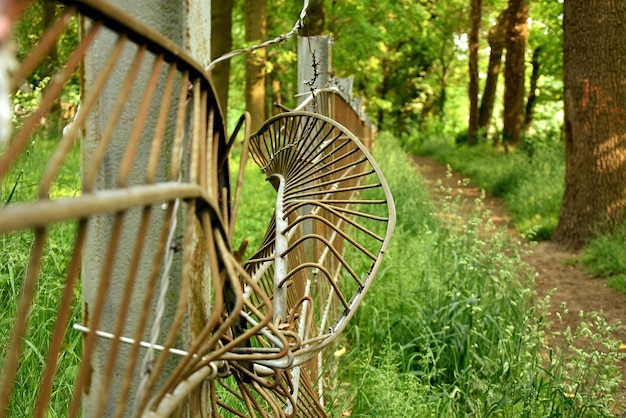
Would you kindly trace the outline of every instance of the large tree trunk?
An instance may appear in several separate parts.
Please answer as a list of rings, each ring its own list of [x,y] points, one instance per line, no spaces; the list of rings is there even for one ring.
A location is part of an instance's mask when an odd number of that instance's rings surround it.
[[[488,36],[488,40],[490,47],[490,55],[487,74],[479,111],[479,129],[487,130],[491,122],[496,95],[499,76],[501,69],[502,54],[504,50],[508,25],[508,9],[502,12],[499,16],[496,24],[490,30]]]
[[[233,0],[211,0],[211,60],[215,59],[223,55],[232,49],[232,18]],[[226,60],[217,64],[211,72],[211,78],[214,84],[218,98],[225,120],[227,120],[230,71],[230,60]]]
[[[246,78],[245,89],[246,107],[251,116],[251,127],[254,132],[257,129],[262,125],[266,118],[265,93],[265,74],[266,52],[265,48],[246,54]],[[245,28],[246,32],[245,38],[247,42],[259,43],[263,41],[267,38],[267,0],[245,0],[244,9]]]
[[[525,91],[524,86],[525,52],[528,36],[528,27],[527,23],[529,7],[528,0],[509,0],[508,5],[510,24],[506,41],[506,58],[504,74],[505,79],[503,138],[505,145],[516,146],[520,141],[524,118],[524,105]]]
[[[469,145],[474,145],[477,141],[478,127],[479,129],[478,118],[478,105],[479,83],[478,60],[479,38],[480,25],[482,12],[482,0],[472,0],[471,5],[471,27],[469,35],[469,92],[470,108],[469,123],[467,139]]]
[[[613,0],[581,1],[565,1],[564,6],[563,34],[564,40],[564,65],[566,168],[565,190],[559,223],[554,236],[554,241],[576,248],[580,247],[592,237],[595,231],[610,230],[626,220],[626,85],[623,78],[626,73],[626,39],[623,34],[623,23],[626,19],[626,2]]]

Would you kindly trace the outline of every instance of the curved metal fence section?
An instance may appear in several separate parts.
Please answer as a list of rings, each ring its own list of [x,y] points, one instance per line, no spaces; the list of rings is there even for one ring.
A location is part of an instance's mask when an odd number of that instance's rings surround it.
[[[324,393],[327,376],[333,371],[328,350],[345,329],[378,273],[396,221],[393,200],[383,175],[366,146],[373,138],[361,119],[335,91],[322,92],[318,97],[328,115],[297,111],[276,115],[251,137],[244,114],[230,139],[212,86],[204,71],[179,45],[105,1],[63,0],[63,13],[49,27],[13,75],[11,86],[13,93],[45,65],[50,50],[80,21],[80,38],[58,70],[49,76],[36,105],[19,117],[12,136],[0,154],[0,297],[6,308],[0,315],[0,345],[3,349],[0,383],[0,418],[7,416],[171,416],[325,416]],[[245,248],[232,248],[247,150],[276,190],[275,211],[260,247],[249,260],[242,260]],[[80,78],[80,105],[71,119],[59,121],[58,105]],[[239,131],[243,132],[243,153],[237,178],[231,181],[229,152]]]
[[[3,204],[0,210],[0,230],[4,245],[0,261],[2,293],[12,295],[2,319],[3,364],[0,385],[0,416],[45,416],[52,405],[63,405],[54,413],[70,416],[132,416],[154,411],[173,411],[191,400],[204,398],[211,391],[201,383],[229,369],[223,355],[250,336],[222,339],[227,330],[237,319],[244,304],[242,291],[234,291],[228,304],[223,300],[223,288],[241,289],[247,279],[230,249],[231,199],[225,128],[212,86],[202,69],[180,47],[141,22],[103,1],[65,1],[63,14],[49,28],[13,75],[12,88],[16,91],[30,74],[44,66],[50,50],[79,18],[81,31],[78,43],[58,71],[51,76],[36,107],[23,117],[0,157],[0,176]],[[80,106],[71,123],[62,130],[52,127],[58,114],[53,110],[82,73],[84,77]],[[209,404],[189,412],[193,413],[210,410]],[[42,372],[33,377],[30,366]],[[38,362],[28,363],[36,355]]]
[[[378,271],[395,226],[395,211],[392,195],[381,171],[368,151],[355,135],[338,123],[322,115],[301,111],[280,114],[268,120],[250,140],[251,155],[277,192],[274,215],[259,251],[244,263],[244,267],[258,284],[269,291],[273,302],[273,321],[281,329],[293,331],[296,335],[291,347],[293,355],[291,377],[296,382],[294,396],[297,396],[297,386],[302,380],[308,385],[324,386],[324,376],[330,370],[322,351],[341,334],[371,285]]]

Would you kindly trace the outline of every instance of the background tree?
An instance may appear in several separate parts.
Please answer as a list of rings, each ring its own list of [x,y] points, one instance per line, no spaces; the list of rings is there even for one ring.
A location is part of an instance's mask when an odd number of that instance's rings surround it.
[[[623,78],[626,73],[626,40],[623,35],[623,23],[626,19],[626,2],[609,0],[565,1],[563,17],[563,64],[564,76],[566,169],[565,190],[559,222],[554,235],[554,241],[573,247],[579,247],[589,240],[597,230],[610,230],[626,220],[626,85]]]
[[[266,86],[271,89],[271,93],[266,95],[271,99],[270,107],[274,103],[278,103],[290,108],[296,107],[297,77],[297,36],[283,43],[279,47],[271,47],[267,49],[266,76]],[[299,15],[303,6],[302,2],[287,0],[274,0],[268,3],[268,27],[272,29],[268,35],[270,38],[289,31],[293,28],[296,19]],[[304,23],[303,31],[308,25],[309,13],[307,12]],[[274,108],[274,112],[279,112],[279,108]]]
[[[306,20],[304,25],[302,29],[302,36],[311,36],[322,35],[324,31],[325,27],[325,15],[324,0],[311,0],[308,7],[307,12]]]
[[[540,58],[542,51],[542,46],[538,46],[534,49],[531,63],[532,67],[532,71],[530,79],[528,97],[526,102],[524,122],[524,131],[527,132],[532,122],[534,109],[538,94],[538,82],[540,75],[540,71],[541,63]]]
[[[211,59],[215,59],[232,50],[232,24],[233,0],[211,0]],[[226,120],[228,115],[228,102],[230,79],[230,74],[231,60],[224,60],[216,65],[211,72],[211,78],[214,84],[220,105]]]
[[[506,47],[506,57],[504,74],[505,80],[503,131],[503,139],[506,145],[511,145],[515,146],[520,142],[524,118],[524,105],[525,91],[524,87],[525,75],[525,54],[528,37],[528,17],[529,9],[528,0],[509,0],[508,4],[509,22],[509,28],[507,32]]]
[[[491,122],[496,97],[498,81],[501,70],[502,55],[504,50],[507,30],[509,26],[508,21],[508,9],[506,9],[499,14],[496,23],[489,31],[488,38],[490,49],[489,61],[487,71],[486,79],[479,111],[479,120],[478,127],[484,131],[488,130]]]
[[[260,49],[246,55],[245,74],[245,93],[246,109],[251,115],[251,127],[253,131],[259,128],[266,119],[265,93],[266,55],[266,49]],[[250,44],[259,43],[267,39],[267,0],[245,0],[244,5],[245,41]]]
[[[479,110],[478,105],[479,83],[478,58],[479,42],[479,35],[482,12],[482,0],[471,0],[471,25],[469,36],[469,98],[470,102],[469,117],[468,144],[473,145],[477,142],[477,137],[479,126]]]
[[[450,26],[434,28],[435,23],[454,25],[466,32],[467,20],[455,19],[438,19],[443,16],[455,16],[456,10],[452,4],[467,9],[466,0],[452,1],[445,5],[435,2],[418,2],[406,0],[388,1],[362,0],[357,4],[346,2],[335,2],[333,6],[327,9],[331,18],[335,39],[335,68],[341,77],[355,75],[355,89],[364,99],[369,112],[381,129],[389,129],[395,132],[406,132],[424,119],[426,115],[437,112],[441,88],[447,78],[454,54],[448,54],[454,47],[454,38]],[[437,62],[439,56],[443,57],[443,66]],[[445,77],[441,77],[441,68],[444,68]]]

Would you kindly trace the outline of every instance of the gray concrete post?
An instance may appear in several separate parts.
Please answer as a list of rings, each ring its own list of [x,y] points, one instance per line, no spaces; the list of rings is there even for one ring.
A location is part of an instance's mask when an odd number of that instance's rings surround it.
[[[137,237],[141,208],[125,213],[122,234],[117,250],[107,297],[105,314],[99,326],[101,330],[111,332],[117,318],[121,301],[125,291],[129,265],[137,239],[145,243],[137,276],[138,281],[134,288],[124,333],[132,338],[138,319],[142,298],[146,291],[147,281],[159,231],[163,221],[163,210],[155,205],[147,234]],[[210,40],[210,2],[198,0],[177,1],[165,0],[109,0],[114,4],[188,50],[203,65],[208,63]],[[154,57],[147,55],[115,132],[104,162],[100,168],[96,182],[96,189],[113,189],[117,187],[117,176],[120,162],[136,117],[136,110],[146,90],[146,85]],[[90,219],[88,234],[83,256],[82,275],[83,307],[86,315],[94,305],[105,261],[104,257],[115,217],[112,213]],[[125,50],[106,89],[102,93],[86,124],[82,148],[84,164],[89,164],[97,146],[131,62],[137,49],[129,45]],[[117,406],[123,371],[120,362],[113,371],[113,381],[109,388],[103,388],[103,379],[110,341],[99,339],[91,361],[92,372],[89,388],[83,396],[83,416],[91,417],[96,415],[98,397],[108,389],[109,396],[102,416],[112,416]],[[143,184],[153,131],[158,115],[161,90],[158,85],[163,85],[166,72],[162,72],[156,90],[148,118],[130,178],[129,184]],[[109,30],[103,30],[85,58],[85,70],[84,85],[87,90],[100,71],[103,63],[108,57],[117,36]],[[171,315],[178,298],[177,280],[173,279],[168,290],[168,307],[166,313]],[[135,368],[135,377],[127,403],[127,414],[131,410],[139,381],[141,360]],[[157,181],[164,181],[169,160],[169,153],[163,152],[159,168],[160,177]],[[128,353],[129,347],[123,344],[118,359]],[[171,143],[172,135],[166,134],[165,150]],[[167,320],[161,326],[161,335],[167,331]],[[156,301],[155,297],[150,323],[151,327]],[[144,339],[149,339],[149,328],[144,335]],[[171,276],[178,278],[174,270]],[[177,105],[175,98],[172,107]]]
[[[298,37],[298,81],[297,104],[299,105],[310,94],[311,86],[307,84],[313,82],[313,88],[322,88],[327,86],[333,75],[332,66],[332,53],[333,37],[325,35],[323,36]],[[313,64],[313,52],[315,55],[315,59],[318,64],[317,69],[317,76],[315,76],[315,72]]]

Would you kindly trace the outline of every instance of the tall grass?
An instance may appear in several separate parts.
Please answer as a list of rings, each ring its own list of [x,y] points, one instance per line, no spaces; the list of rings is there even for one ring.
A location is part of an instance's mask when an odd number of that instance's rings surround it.
[[[553,141],[533,149],[532,153],[521,150],[513,150],[509,154],[488,144],[482,144],[472,147],[455,145],[441,137],[431,137],[424,140],[418,149],[420,154],[431,156],[441,162],[451,165],[454,170],[471,177],[473,182],[492,195],[504,198],[518,231],[530,239],[537,240],[550,239],[557,225],[564,187],[565,161],[563,144],[557,141]]]
[[[519,244],[478,214],[467,224],[453,214],[457,201],[446,201],[443,215],[434,212],[421,180],[394,139],[382,134],[377,141],[377,157],[394,193],[398,214],[398,225],[386,259],[386,267],[357,313],[353,327],[343,343],[348,353],[341,358],[341,379],[349,382],[349,387],[340,385],[334,398],[333,412],[366,417],[432,416],[436,417],[495,416],[612,416],[612,396],[617,386],[617,343],[610,338],[611,329],[593,316],[579,328],[563,335],[553,335],[546,320],[545,301],[535,301],[529,288],[535,273],[520,260]],[[560,345],[546,345],[546,336],[551,341],[566,341]]]
[[[614,233],[598,233],[585,249],[581,259],[582,263],[587,267],[590,272],[598,277],[604,278],[608,278],[608,285],[626,294],[626,223],[615,229]]]
[[[485,143],[472,147],[455,145],[441,134],[428,132],[415,138],[404,139],[405,146],[410,146],[413,151],[430,156],[443,163],[450,164],[455,170],[471,177],[477,185],[493,195],[503,197],[517,230],[529,240],[545,240],[550,239],[557,225],[564,191],[565,161],[564,148],[556,132],[549,130],[543,137],[537,134],[531,138],[526,138],[524,145],[508,154]],[[602,278],[607,278],[610,285],[626,294],[626,226],[621,226],[611,233],[601,233],[592,239],[586,247],[581,261],[590,273]]]
[[[580,328],[555,335],[548,329],[542,301],[534,302],[528,287],[534,274],[520,261],[518,248],[503,231],[499,231],[478,215],[468,224],[453,216],[456,201],[446,201],[443,217],[434,210],[425,187],[395,140],[386,134],[378,138],[376,157],[390,182],[398,209],[398,225],[382,271],[342,342],[348,354],[338,357],[341,364],[336,391],[326,394],[331,416],[349,411],[354,416],[378,417],[441,416],[612,416],[612,396],[617,384],[615,343],[610,337],[611,328],[592,315]],[[51,231],[35,303],[10,409],[10,416],[32,416],[50,334],[53,324],[75,227],[69,223],[54,226]],[[6,348],[30,245],[30,231],[0,237],[0,300],[6,308],[0,313],[0,346]],[[38,176],[55,141],[42,138],[36,140],[12,173],[3,181],[0,196],[3,205],[33,198]],[[61,355],[49,416],[65,416],[80,356],[81,342],[78,333],[68,331]],[[258,205],[245,205],[240,214],[238,238],[248,237],[253,241],[261,238],[268,215],[258,213]],[[79,152],[77,148],[55,190],[58,195],[69,196],[79,192]],[[251,165],[245,189],[245,201],[252,202],[274,192],[268,184],[262,193],[257,187],[263,181]],[[73,307],[71,323],[81,321],[78,302]],[[546,346],[546,337],[559,343]]]
[[[32,416],[38,395],[38,389],[45,365],[49,341],[55,325],[57,309],[65,284],[66,271],[70,257],[76,230],[75,223],[62,223],[49,227],[48,232],[49,239],[45,247],[36,294],[28,320],[28,326],[9,408],[9,416],[20,417]],[[0,330],[1,364],[3,364],[14,322],[30,253],[33,236],[31,230],[0,236],[0,302],[4,308],[0,312]],[[40,134],[34,139],[1,183],[0,192],[0,201],[3,206],[35,200],[37,193],[38,181],[52,151],[56,145],[55,135]],[[80,359],[81,347],[81,334],[68,328],[58,363],[58,370],[54,383],[48,417],[66,416]],[[76,147],[60,173],[51,192],[51,198],[74,196],[80,189],[80,149]],[[80,289],[76,289],[70,323],[80,322]]]

